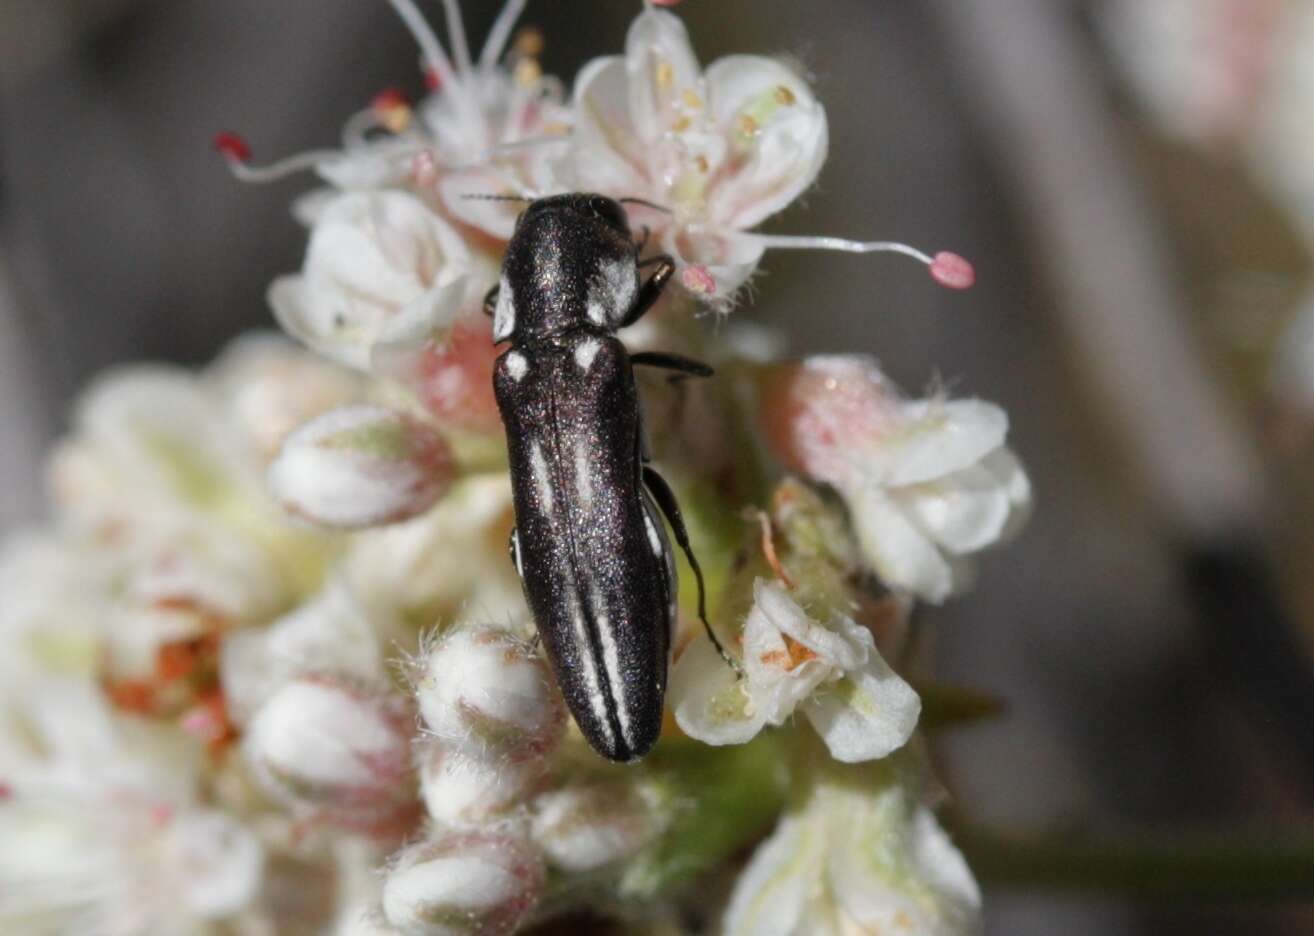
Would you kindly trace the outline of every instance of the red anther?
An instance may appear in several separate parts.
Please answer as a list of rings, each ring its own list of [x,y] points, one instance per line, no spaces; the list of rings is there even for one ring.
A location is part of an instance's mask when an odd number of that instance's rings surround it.
[[[226,158],[240,162],[247,162],[251,156],[251,150],[245,139],[236,133],[225,131],[216,135],[213,140],[213,147]]]
[[[937,283],[948,288],[961,290],[969,288],[975,283],[975,273],[973,265],[966,259],[952,252],[943,251],[935,254],[929,267],[930,273]]]
[[[694,293],[704,295],[713,295],[716,290],[716,282],[712,274],[705,266],[696,264],[685,267],[681,274],[681,281],[685,288]]]
[[[431,67],[424,70],[424,80],[426,88],[430,91],[436,91],[440,88],[442,83],[441,78],[437,71]]]
[[[371,101],[371,108],[376,111],[385,111],[409,106],[409,101],[404,91],[396,87],[390,87],[379,92]]]

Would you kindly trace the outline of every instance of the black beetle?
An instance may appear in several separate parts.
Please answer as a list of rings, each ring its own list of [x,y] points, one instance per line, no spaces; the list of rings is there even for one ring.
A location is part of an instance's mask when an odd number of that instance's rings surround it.
[[[677,576],[662,517],[663,513],[697,577],[700,616],[706,625],[702,577],[671,488],[645,461],[639,401],[631,365],[651,365],[694,376],[711,376],[710,367],[675,354],[629,353],[615,334],[651,309],[676,267],[668,255],[641,261],[621,202],[600,195],[576,193],[533,200],[519,218],[506,252],[500,280],[484,304],[492,318],[494,343],[511,342],[494,368],[494,391],[507,433],[516,522],[510,549],[548,659],[570,711],[592,748],[612,761],[633,761],[648,753],[660,734],[673,627],[677,619]],[[655,267],[647,281],[639,280],[644,266]]]

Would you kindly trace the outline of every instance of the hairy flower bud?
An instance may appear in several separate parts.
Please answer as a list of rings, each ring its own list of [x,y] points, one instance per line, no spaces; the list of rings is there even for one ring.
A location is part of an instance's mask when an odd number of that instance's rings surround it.
[[[307,423],[290,435],[269,470],[269,482],[276,496],[289,511],[324,525],[353,528],[373,526],[407,519],[427,509],[445,492],[453,477],[452,455],[444,439],[428,426],[404,414],[381,407],[364,405],[335,409]]]
[[[527,842],[507,835],[469,832],[449,834],[408,848],[400,856],[384,883],[382,901],[387,920],[409,936],[460,936],[465,933],[492,936],[514,932],[540,896],[545,876],[542,860]]]
[[[546,759],[534,757],[515,760],[472,757],[450,748],[440,742],[433,742],[420,751],[419,770],[423,797],[429,816],[444,825],[458,827],[479,825],[506,813],[525,800],[546,772]]]
[[[383,833],[400,827],[416,810],[411,776],[410,719],[398,698],[373,696],[348,685],[306,676],[286,684],[259,709],[249,726],[245,741],[246,755],[258,782],[273,797],[312,816],[347,828]]]
[[[555,746],[565,729],[565,711],[542,659],[506,633],[488,628],[459,628],[437,640],[418,661],[416,693],[421,713],[430,731],[450,747],[480,758],[501,757],[517,759],[539,755]]]
[[[536,800],[532,831],[534,839],[544,850],[550,863],[569,872],[589,871],[631,856],[653,840],[664,828],[667,818],[656,799],[630,784],[607,783],[565,788],[545,794]]]
[[[405,384],[440,426],[481,434],[500,432],[501,422],[493,392],[493,366],[499,352],[491,339],[491,322],[476,312],[458,318],[444,336],[427,342],[418,348],[408,347],[381,350],[375,353],[375,370]]]

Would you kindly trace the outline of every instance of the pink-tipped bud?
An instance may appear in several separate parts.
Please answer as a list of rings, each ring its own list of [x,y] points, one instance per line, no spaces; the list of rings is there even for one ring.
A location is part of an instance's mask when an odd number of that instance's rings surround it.
[[[244,740],[244,751],[256,780],[269,795],[309,817],[358,831],[385,834],[404,828],[417,814],[411,763],[412,716],[401,698],[371,694],[345,683],[305,676],[288,683],[271,696],[253,717]]]
[[[973,265],[960,255],[942,250],[934,256],[928,269],[933,279],[941,285],[951,289],[962,290],[970,288],[975,283],[975,273]]]
[[[849,478],[862,463],[861,445],[888,432],[897,425],[900,397],[871,359],[857,355],[818,355],[801,362],[785,364],[772,368],[762,384],[760,417],[770,449],[789,469],[818,480],[837,484]]]
[[[371,102],[371,109],[380,125],[394,133],[402,133],[409,125],[412,114],[411,106],[404,92],[398,88],[388,88],[375,95]]]
[[[216,150],[227,159],[236,162],[246,162],[250,160],[252,154],[249,146],[245,139],[236,133],[226,131],[216,134],[213,140],[213,145]]]
[[[517,640],[502,632],[486,628],[458,628],[437,641],[420,659],[416,681],[416,698],[428,730],[452,749],[480,759],[522,759],[540,756],[557,745],[565,728],[565,710],[542,659]]]
[[[654,840],[666,825],[662,810],[632,784],[609,783],[561,789],[541,796],[535,802],[535,815],[532,822],[532,837],[543,849],[550,864],[570,872],[587,872],[630,857]]]
[[[544,885],[545,869],[541,858],[528,842],[510,835],[469,832],[448,834],[431,841],[420,843],[402,851],[383,886],[382,905],[389,922],[408,936],[501,936],[514,932],[537,903]]]
[[[508,814],[530,796],[546,773],[547,763],[544,758],[531,757],[518,760],[476,758],[454,750],[439,742],[434,742],[419,753],[419,769],[423,797],[429,816],[440,824],[451,827],[469,827],[482,825]]]
[[[269,470],[269,483],[276,498],[291,512],[322,525],[347,528],[375,526],[410,518],[428,509],[446,491],[454,477],[453,457],[447,443],[434,429],[403,413],[376,406],[361,405],[339,408],[319,416],[290,434]]]
[[[485,434],[500,432],[502,425],[493,390],[493,367],[498,354],[491,337],[491,321],[481,315],[469,315],[455,322],[442,340],[431,342],[418,349],[385,350],[376,355],[376,363],[383,374],[406,385],[440,426],[472,433]]]

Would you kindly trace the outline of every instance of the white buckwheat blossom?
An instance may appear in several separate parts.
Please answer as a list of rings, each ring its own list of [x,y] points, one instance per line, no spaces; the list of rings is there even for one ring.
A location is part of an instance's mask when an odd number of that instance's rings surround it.
[[[921,936],[965,936],[979,932],[980,892],[969,868],[928,809],[918,801],[915,783],[901,775],[907,772],[882,765],[851,774],[822,770],[800,806],[785,814],[775,832],[758,849],[737,883],[723,922],[724,936],[854,936],[858,934],[905,933]]]
[[[814,620],[793,599],[782,584],[758,579],[754,585],[754,603],[743,629],[742,679],[720,659],[707,640],[689,645],[673,670],[671,693],[676,720],[687,734],[711,744],[745,743],[767,725],[783,725],[797,710],[804,714],[826,744],[833,758],[854,763],[884,757],[908,742],[920,713],[920,701],[914,690],[888,666],[877,651],[871,632],[843,615],[823,624]]]
[[[469,287],[470,253],[462,237],[414,195],[398,191],[341,193],[323,207],[313,227],[302,273],[277,279],[269,290],[269,301],[280,324],[307,347],[358,370],[369,371],[375,349],[419,345],[450,328],[465,301]]]
[[[528,31],[512,43],[512,33],[527,0],[507,0],[476,60],[471,54],[458,5],[451,1],[443,4],[452,48],[450,55],[412,0],[389,0],[418,44],[431,93],[414,108],[396,90],[379,93],[371,107],[353,116],[344,126],[341,149],[311,150],[263,167],[252,166],[246,141],[232,134],[221,134],[215,142],[237,177],[260,183],[311,168],[338,191],[401,189],[415,193],[436,210],[503,240],[509,237],[520,207],[512,203],[466,197],[473,194],[539,195],[561,190],[555,167],[573,119],[560,80],[543,74],[537,59],[541,37]],[[321,189],[297,202],[297,214],[310,224],[318,220],[330,192]]]
[[[937,604],[963,589],[970,582],[969,556],[1016,533],[1030,511],[1030,485],[1023,468],[1005,444],[1009,421],[1003,409],[982,400],[908,399],[901,395],[868,357],[821,354],[768,377],[765,427],[775,452],[786,464],[811,478],[834,485],[847,503],[863,555],[888,586]]]
[[[574,92],[575,130],[571,160],[574,186],[623,198],[642,198],[666,210],[642,212],[642,221],[677,262],[681,283],[691,292],[715,301],[726,300],[751,275],[768,247],[815,248],[856,252],[895,250],[927,263],[940,283],[960,289],[972,284],[971,266],[953,253],[931,257],[905,245],[821,237],[767,236],[749,230],[791,203],[813,184],[828,152],[828,127],[825,111],[795,67],[776,59],[751,55],[731,55],[701,69],[680,18],[648,5],[628,30],[624,55],[599,58],[580,71]]]

